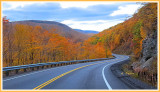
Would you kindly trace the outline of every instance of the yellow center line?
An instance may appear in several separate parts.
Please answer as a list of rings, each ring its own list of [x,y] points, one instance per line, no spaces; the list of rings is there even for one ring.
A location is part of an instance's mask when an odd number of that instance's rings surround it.
[[[100,64],[101,63],[105,63],[107,61],[104,62],[96,63],[83,66],[79,67],[64,73],[51,79],[40,85],[34,88],[33,90],[38,90],[42,88],[56,80],[64,76],[65,75],[70,73],[79,69],[93,65]],[[112,61],[114,61],[118,60],[116,59],[114,60]],[[109,62],[108,60],[107,62]]]

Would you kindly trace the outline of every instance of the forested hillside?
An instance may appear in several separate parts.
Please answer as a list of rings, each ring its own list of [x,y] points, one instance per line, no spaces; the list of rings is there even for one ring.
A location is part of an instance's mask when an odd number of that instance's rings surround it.
[[[142,48],[142,42],[146,37],[150,37],[155,32],[157,32],[157,5],[154,3],[149,3],[151,4],[147,4],[142,8],[140,9],[138,13],[134,14],[133,17],[125,21],[124,22],[110,28],[105,30],[94,36],[89,39],[90,40],[89,42],[93,44],[95,44],[99,42],[106,44],[106,47],[112,51],[113,53],[126,54],[133,54],[137,56],[135,57],[140,57]]]
[[[87,39],[88,39],[89,36],[85,34],[83,34],[74,30],[66,25],[58,22],[52,21],[48,21],[34,20],[27,20],[25,21],[19,21],[11,22],[9,23],[13,26],[17,24],[22,24],[32,26],[40,26],[44,29],[49,31],[49,33],[55,33],[67,38],[75,42],[82,42]]]
[[[131,56],[131,65],[128,67],[132,67],[134,71],[140,72],[138,71],[144,71],[144,70],[148,72],[149,69],[150,74],[155,75],[157,75],[157,30],[157,3],[145,3],[143,7],[129,19],[123,22],[101,32],[88,39],[87,42],[94,45],[98,43],[99,43],[103,44],[105,48],[109,51],[112,51],[112,53],[122,54],[126,54]]]
[[[76,60],[86,59],[103,58],[111,56],[111,53],[106,54],[105,52],[105,48],[100,44],[94,45],[90,45],[87,43],[82,43],[82,42],[86,36],[78,32],[74,31],[70,28],[59,23],[57,23],[58,25],[57,26],[53,25],[52,26],[53,22],[46,22],[51,24],[48,25],[41,21],[23,22],[18,22],[10,23],[8,19],[5,16],[3,19],[3,67],[9,66],[13,66],[30,64],[34,63],[51,62],[65,61]],[[35,23],[40,22],[39,25]]]

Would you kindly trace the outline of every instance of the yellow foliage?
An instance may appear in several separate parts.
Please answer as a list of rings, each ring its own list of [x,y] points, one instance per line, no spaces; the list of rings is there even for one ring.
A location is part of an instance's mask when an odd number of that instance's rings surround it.
[[[145,39],[147,35],[146,31],[145,31],[143,26],[141,26],[140,30],[141,34],[140,32],[142,39]]]

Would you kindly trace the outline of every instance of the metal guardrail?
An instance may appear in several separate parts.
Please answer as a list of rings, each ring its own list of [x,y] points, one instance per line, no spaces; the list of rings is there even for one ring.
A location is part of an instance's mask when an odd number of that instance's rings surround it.
[[[80,60],[66,61],[54,62],[40,63],[35,64],[23,65],[17,66],[5,67],[3,68],[3,72],[6,76],[10,76],[9,75],[11,71],[15,71],[16,75],[19,71],[19,70],[23,70],[23,72],[26,72],[28,68],[29,69],[33,71],[34,71],[36,67],[37,69],[37,70],[41,68],[42,70],[45,66],[47,68],[52,67],[61,66],[74,64],[83,63],[96,61],[105,60],[112,59],[116,57],[111,57],[113,58],[106,58],[94,59]]]

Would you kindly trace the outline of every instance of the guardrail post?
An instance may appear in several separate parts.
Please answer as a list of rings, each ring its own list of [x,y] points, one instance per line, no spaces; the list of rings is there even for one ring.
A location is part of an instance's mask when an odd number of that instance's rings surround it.
[[[37,66],[37,71],[39,68],[39,66]]]
[[[47,68],[49,68],[49,65],[47,65]]]
[[[9,71],[7,71],[5,72],[6,76],[9,76]]]
[[[16,71],[16,75],[17,74],[19,69],[14,70]]]
[[[22,69],[25,71],[23,72],[26,72],[26,68]]]
[[[32,71],[34,71],[34,67],[32,67]]]

